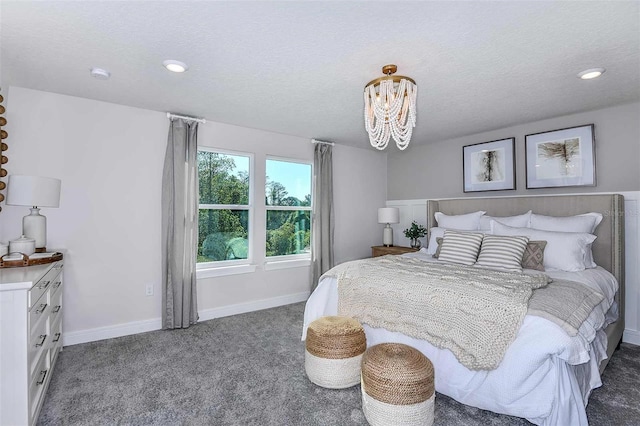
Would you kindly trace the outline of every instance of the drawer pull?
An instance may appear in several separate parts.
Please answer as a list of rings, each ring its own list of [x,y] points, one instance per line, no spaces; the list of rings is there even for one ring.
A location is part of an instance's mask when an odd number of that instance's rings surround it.
[[[61,281],[58,281],[53,284],[53,289],[57,289],[61,284]]]
[[[52,313],[58,313],[60,311],[61,307],[61,305],[57,305],[53,310]]]
[[[55,333],[55,339],[52,340],[53,343],[58,342],[61,336],[61,333]]]
[[[35,347],[39,347],[43,346],[44,343],[47,337],[47,335],[40,335],[39,337],[40,341],[35,344]]]
[[[44,383],[46,376],[48,372],[48,370],[42,370],[40,373],[40,377],[36,383],[36,385],[41,385]]]
[[[46,304],[40,304],[38,308],[37,308],[35,312],[36,314],[40,314],[44,312],[44,311],[48,305],[48,304],[44,303]]]
[[[50,282],[51,281],[45,281],[41,283],[38,286],[39,289],[45,289],[49,286]]]

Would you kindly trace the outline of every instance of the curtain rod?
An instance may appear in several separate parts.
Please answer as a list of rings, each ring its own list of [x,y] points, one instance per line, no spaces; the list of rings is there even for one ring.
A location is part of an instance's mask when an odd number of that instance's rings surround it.
[[[334,142],[330,142],[322,141],[316,139],[312,139],[311,142],[313,144],[324,144],[332,146],[336,145],[335,144]]]
[[[167,112],[167,118],[170,119],[175,118],[188,120],[193,121],[195,121],[202,124],[206,123],[206,119],[202,118],[192,117],[181,115],[174,114],[169,112]]]

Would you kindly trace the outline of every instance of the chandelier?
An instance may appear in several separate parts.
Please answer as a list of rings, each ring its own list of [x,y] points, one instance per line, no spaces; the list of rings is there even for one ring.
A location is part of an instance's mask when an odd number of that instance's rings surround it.
[[[390,64],[383,66],[382,71],[385,76],[373,80],[366,85],[364,91],[364,100],[365,108],[364,112],[365,128],[369,136],[371,146],[383,151],[387,146],[391,136],[400,150],[406,149],[410,141],[413,129],[416,122],[416,106],[417,86],[414,80],[406,76],[393,75],[397,70],[397,65]]]

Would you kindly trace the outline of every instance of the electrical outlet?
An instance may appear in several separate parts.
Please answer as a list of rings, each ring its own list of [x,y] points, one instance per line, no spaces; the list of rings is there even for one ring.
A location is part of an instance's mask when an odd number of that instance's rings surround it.
[[[147,284],[146,287],[145,292],[146,296],[152,296],[154,293],[154,288],[153,284]]]

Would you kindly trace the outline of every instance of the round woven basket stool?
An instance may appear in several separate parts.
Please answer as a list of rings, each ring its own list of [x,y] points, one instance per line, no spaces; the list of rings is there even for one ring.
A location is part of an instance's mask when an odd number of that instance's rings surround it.
[[[395,343],[385,343],[370,347],[363,356],[362,363],[362,401],[364,415],[370,425],[375,426],[389,426],[393,425],[414,426],[431,426],[434,421],[434,404],[435,400],[434,377],[434,369],[430,360],[419,351],[407,345]]]
[[[305,363],[305,369],[308,377],[314,384],[327,388],[340,389],[349,387],[360,383],[360,372],[362,356],[366,349],[366,339],[364,331],[360,323],[352,318],[336,316],[326,316],[313,321],[308,327],[306,340]]]

